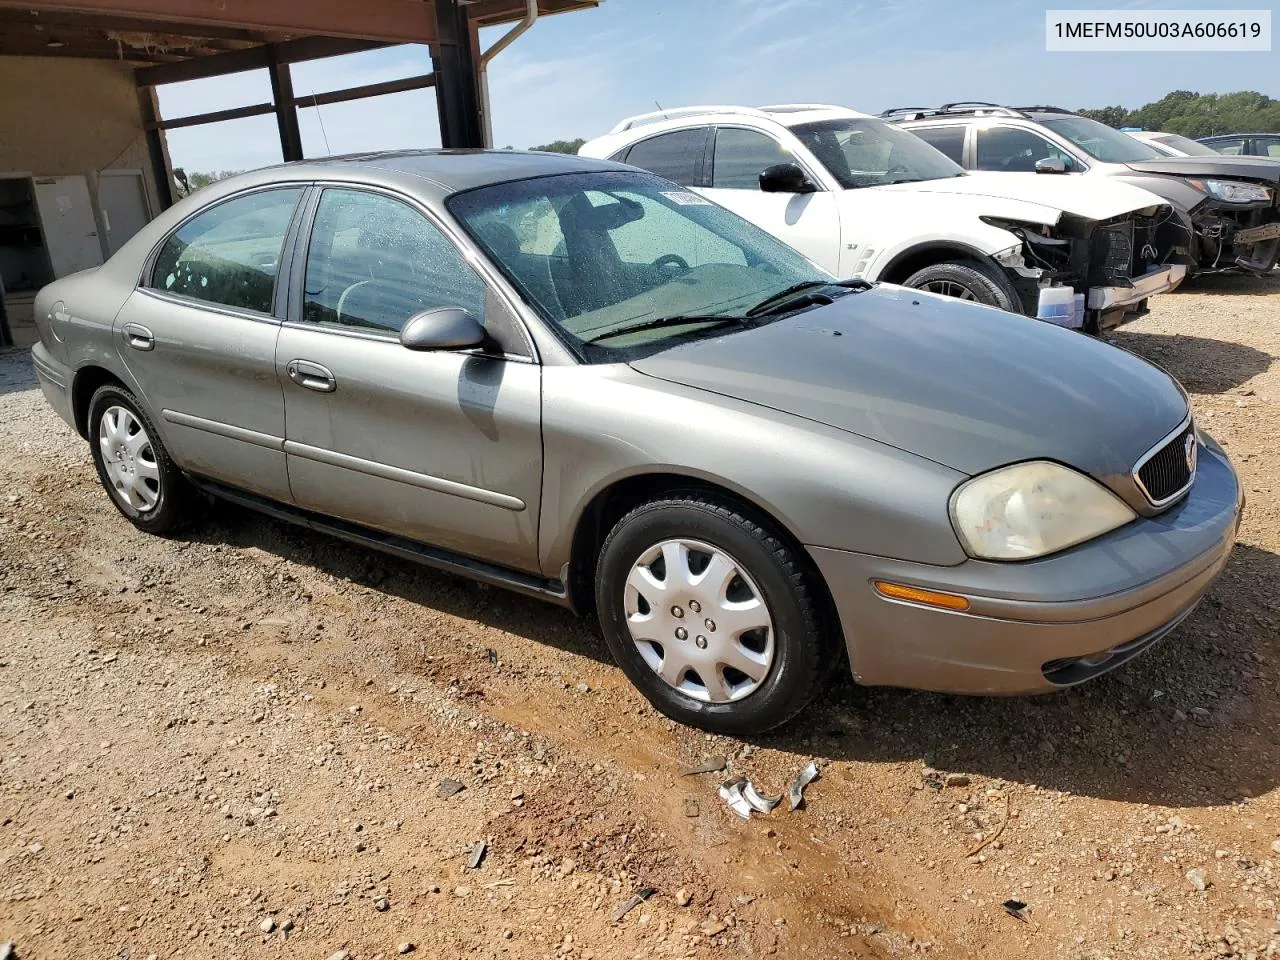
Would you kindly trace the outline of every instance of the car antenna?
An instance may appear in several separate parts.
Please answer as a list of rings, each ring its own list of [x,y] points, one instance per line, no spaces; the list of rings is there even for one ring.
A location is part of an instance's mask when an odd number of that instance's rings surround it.
[[[654,102],[659,112],[663,114],[664,119],[669,119],[665,113],[665,110],[661,106],[659,102],[655,99]]]
[[[312,91],[313,106],[316,111],[316,115],[325,144],[326,156],[332,157],[332,151],[327,136],[317,98],[315,91]]]

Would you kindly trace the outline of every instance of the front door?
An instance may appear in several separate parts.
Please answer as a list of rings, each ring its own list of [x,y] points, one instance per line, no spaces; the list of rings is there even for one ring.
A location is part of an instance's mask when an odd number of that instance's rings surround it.
[[[698,191],[775,236],[832,273],[839,273],[842,234],[836,196],[830,191],[821,189],[808,193],[765,193],[759,186],[759,174],[770,166],[781,163],[797,163],[797,157],[768,134],[758,130],[723,126],[715,130],[711,186]]]
[[[287,462],[292,493],[300,507],[451,551],[530,571],[538,570],[536,536],[542,477],[540,367],[518,347],[467,352],[414,352],[400,345],[397,334],[411,316],[430,307],[459,306],[471,311],[495,335],[506,314],[450,239],[418,208],[387,194],[329,186],[319,199],[305,256],[299,258],[303,282],[277,346],[277,365],[285,390]]]
[[[143,402],[162,429],[170,454],[184,470],[282,501],[290,500],[284,453],[284,399],[275,368],[275,346],[280,327],[273,310],[278,264],[303,186],[262,190],[223,201],[180,225],[161,246],[150,273],[117,315],[114,327],[118,352],[141,390]]]

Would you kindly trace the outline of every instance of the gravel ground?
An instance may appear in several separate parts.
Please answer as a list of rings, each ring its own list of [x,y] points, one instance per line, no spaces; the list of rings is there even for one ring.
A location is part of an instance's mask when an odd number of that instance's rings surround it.
[[[783,956],[787,957],[1184,958],[1280,957],[1280,720],[1276,634],[1280,607],[1277,413],[1280,385],[1280,280],[1214,279],[1157,301],[1155,311],[1115,340],[1167,367],[1189,387],[1201,419],[1234,456],[1251,500],[1232,564],[1199,611],[1147,656],[1089,686],[1037,699],[965,699],[837,684],[800,723],[755,743],[706,736],[658,717],[609,663],[590,627],[551,607],[393,560],[223,506],[198,531],[170,541],[141,535],[116,514],[97,485],[84,444],[44,406],[23,350],[0,356],[0,746],[0,942],[13,939],[19,958],[272,957],[392,957],[403,951],[444,958]],[[823,766],[804,809],[739,822],[715,796],[719,774],[680,776],[685,768],[716,755],[775,794],[812,758]],[[645,888],[655,892],[617,920],[618,907]],[[1000,906],[1011,898],[1028,905],[1016,918]]]

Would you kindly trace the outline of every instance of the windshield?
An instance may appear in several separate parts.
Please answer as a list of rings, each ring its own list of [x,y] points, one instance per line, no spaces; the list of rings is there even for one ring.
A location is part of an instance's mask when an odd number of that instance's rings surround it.
[[[1113,163],[1124,163],[1148,160],[1165,159],[1165,155],[1155,148],[1099,122],[1083,117],[1071,115],[1042,120],[1043,125],[1071,142],[1099,161]]]
[[[1158,137],[1156,139],[1174,149],[1189,156],[1205,156],[1214,157],[1218,156],[1217,152],[1204,144],[1186,137],[1175,134],[1166,134]]]
[[[798,125],[790,129],[846,190],[897,183],[933,180],[963,175],[963,169],[945,155],[912,133],[875,118],[843,118]]]
[[[450,210],[536,310],[590,360],[617,359],[615,352],[640,347],[654,349],[691,336],[732,331],[725,320],[744,318],[753,305],[805,281],[834,282],[834,278],[762,230],[699,195],[660,178],[637,172],[601,172],[551,176],[492,185],[455,195],[447,203]],[[611,332],[652,324],[611,338]]]

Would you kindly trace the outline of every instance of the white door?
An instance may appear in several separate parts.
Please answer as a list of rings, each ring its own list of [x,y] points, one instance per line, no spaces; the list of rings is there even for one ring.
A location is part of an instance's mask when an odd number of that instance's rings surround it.
[[[106,170],[101,172],[98,182],[98,201],[107,255],[112,255],[150,220],[150,216],[141,173],[137,171],[114,171]]]
[[[722,125],[716,130],[712,171],[712,186],[698,191],[767,231],[833,273],[838,273],[841,247],[840,217],[835,194],[822,188],[810,193],[766,193],[759,188],[759,174],[770,166],[781,163],[798,163],[796,157],[763,131]]]
[[[82,176],[38,177],[34,180],[37,208],[50,262],[55,278],[101,264],[103,258],[86,179]]]

